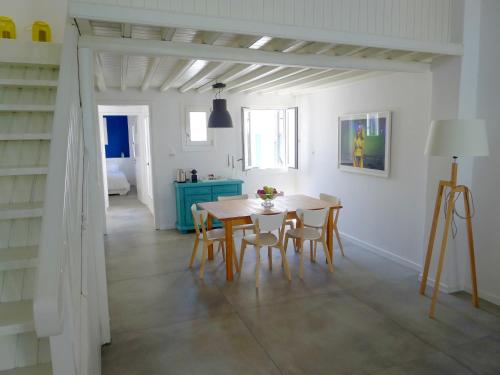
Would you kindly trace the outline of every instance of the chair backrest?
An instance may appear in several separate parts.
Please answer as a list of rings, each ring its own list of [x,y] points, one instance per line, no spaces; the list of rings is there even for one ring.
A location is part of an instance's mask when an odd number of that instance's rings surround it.
[[[203,233],[207,232],[206,231],[206,229],[205,224],[208,217],[208,212],[204,210],[198,210],[196,204],[193,204],[191,207],[192,217],[193,215],[193,221],[196,233],[200,235],[200,228]]]
[[[248,194],[242,194],[244,195],[226,196],[218,196],[218,201],[235,200],[241,200],[248,199]]]
[[[324,193],[320,193],[320,196],[319,196],[321,200],[337,204],[340,204],[341,202],[339,198],[335,196]]]
[[[307,227],[321,228],[325,227],[328,219],[328,214],[329,208],[322,209],[314,210],[309,210],[297,209],[297,215],[303,224]]]
[[[287,212],[280,213],[267,215],[259,215],[257,214],[251,215],[252,222],[258,226],[260,232],[268,232],[276,230],[281,230],[282,227],[287,215]]]

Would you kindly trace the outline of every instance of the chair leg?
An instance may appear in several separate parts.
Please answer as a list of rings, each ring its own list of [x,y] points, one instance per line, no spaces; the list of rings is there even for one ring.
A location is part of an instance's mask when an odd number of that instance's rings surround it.
[[[324,246],[324,251],[326,256],[328,267],[330,272],[333,272],[333,267],[332,260],[330,257],[330,253],[329,253],[327,244],[325,240],[323,238],[322,242],[323,248]]]
[[[222,249],[222,254],[224,263],[226,260],[226,251],[225,246],[223,241],[219,241],[219,249]]]
[[[268,247],[268,257],[269,269],[272,270],[272,248],[270,247]]]
[[[237,257],[234,245],[233,247],[233,260],[236,272],[239,273],[240,271]]]
[[[303,279],[304,273],[304,243],[302,239],[300,239],[298,249],[300,256],[299,276],[302,280]]]
[[[205,264],[208,253],[208,245],[205,243],[207,242],[203,242],[203,247],[201,264],[200,269],[199,278],[202,279],[204,278],[204,274]]]
[[[318,241],[314,241],[314,261],[316,262],[317,249],[317,245]]]
[[[256,288],[258,289],[260,285],[260,247],[255,247],[256,253]]]
[[[240,257],[239,266],[240,274],[243,267],[243,259],[246,247],[246,243],[243,239],[242,242],[240,252]]]
[[[284,245],[284,249],[285,253],[286,253],[288,245],[289,237],[289,236],[287,233],[285,236]]]
[[[314,262],[314,257],[313,250],[314,252],[313,246],[313,242],[311,239],[310,244],[310,261],[313,262]]]
[[[337,228],[335,226],[335,233],[339,247],[341,251],[342,256],[345,256],[342,242]]]
[[[197,252],[199,243],[199,239],[197,238],[196,237],[195,241],[191,257],[189,263],[189,268],[192,268]]]
[[[283,247],[281,245],[279,248],[281,254],[282,260],[282,264],[283,264],[286,276],[290,282],[291,280],[291,275],[287,260],[285,251]]]

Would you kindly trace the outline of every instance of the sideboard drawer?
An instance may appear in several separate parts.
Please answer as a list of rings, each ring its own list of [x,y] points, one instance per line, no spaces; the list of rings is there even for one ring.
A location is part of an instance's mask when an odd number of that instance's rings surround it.
[[[240,190],[238,185],[217,185],[213,186],[213,193],[215,199],[219,196],[238,195],[239,195],[239,190]]]
[[[186,196],[203,195],[211,195],[212,191],[212,187],[210,186],[203,186],[197,185],[199,186],[191,186],[185,189],[185,194]],[[194,184],[192,185],[196,185],[198,184]]]

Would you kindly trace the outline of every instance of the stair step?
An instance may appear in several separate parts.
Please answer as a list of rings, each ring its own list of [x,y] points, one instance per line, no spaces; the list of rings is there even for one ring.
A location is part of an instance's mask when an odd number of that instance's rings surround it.
[[[37,265],[37,246],[31,246],[27,247],[15,247],[4,249],[0,249],[0,271],[1,271],[30,268],[35,268]]]
[[[18,219],[25,218],[32,218],[41,217],[43,214],[43,203],[39,202],[37,203],[20,203],[4,204],[0,204],[0,220]]]
[[[20,104],[0,104],[0,111],[5,112],[53,112],[55,107],[54,105],[42,105]]]
[[[37,175],[43,175],[48,173],[48,167],[36,166],[31,166],[27,167],[4,167],[0,168],[0,176],[16,176]]]
[[[21,87],[57,87],[59,81],[55,80],[48,80],[26,79],[0,79],[0,86]]]
[[[23,300],[21,301],[0,303],[0,336],[12,335],[32,331],[34,330],[33,311],[33,300]]]
[[[52,375],[52,368],[51,364],[40,364],[40,365],[25,367],[17,368],[9,370],[0,371],[0,375]]]
[[[51,134],[49,133],[0,133],[0,141],[22,140],[50,140],[51,138]]]

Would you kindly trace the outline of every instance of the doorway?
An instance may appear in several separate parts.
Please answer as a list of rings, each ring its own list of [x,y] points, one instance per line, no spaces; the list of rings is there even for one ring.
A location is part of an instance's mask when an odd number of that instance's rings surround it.
[[[98,112],[101,147],[101,155],[106,209],[108,209],[111,200],[115,202],[122,202],[124,198],[137,200],[145,206],[154,218],[155,228],[157,227],[156,221],[154,191],[154,176],[151,157],[152,152],[151,145],[150,112],[148,105],[98,105]]]

